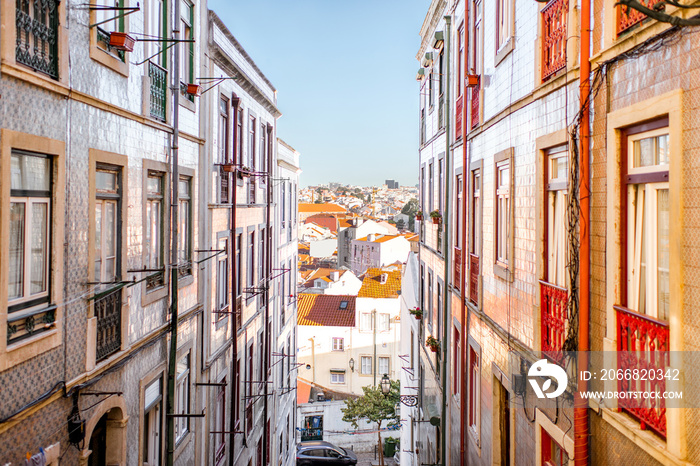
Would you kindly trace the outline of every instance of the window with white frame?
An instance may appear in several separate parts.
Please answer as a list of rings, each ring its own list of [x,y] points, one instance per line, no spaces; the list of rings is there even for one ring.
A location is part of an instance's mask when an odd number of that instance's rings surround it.
[[[670,212],[668,175],[669,167],[669,131],[667,127],[657,129],[627,136],[627,219],[627,256],[627,307],[639,313],[649,315],[660,320],[668,321],[670,306],[670,283],[669,279],[670,263]]]
[[[216,301],[216,308],[215,319],[218,320],[226,316],[226,312],[228,311],[229,299],[228,287],[229,279],[228,245],[228,238],[219,238],[217,247],[219,251],[217,256]]]
[[[113,49],[110,45],[110,36],[112,32],[125,32],[125,25],[124,16],[120,16],[114,13],[119,11],[126,6],[124,0],[111,0],[102,4],[115,9],[114,10],[106,9],[95,9],[94,11],[96,30],[97,46],[115,56],[124,62],[125,53],[121,50]]]
[[[332,350],[335,351],[344,351],[344,338],[340,337],[333,337],[332,340]]]
[[[217,466],[224,463],[226,444],[226,433],[226,379],[224,378],[221,382],[222,384],[219,388],[216,401],[215,412],[215,424],[214,428],[218,433],[214,435],[215,457],[214,462]]]
[[[541,431],[541,464],[545,466],[564,466],[569,464],[569,459],[565,449],[558,444],[549,434],[544,428],[540,427]]]
[[[469,344],[469,368],[468,415],[468,426],[469,430],[478,440],[480,417],[480,357],[475,348]]]
[[[361,313],[360,315],[361,319],[360,324],[360,330],[363,331],[373,331],[374,329],[374,318],[373,313]]]
[[[11,155],[10,218],[9,229],[8,306],[11,311],[46,303],[49,299],[49,276],[51,225],[51,159],[47,156],[13,150]]]
[[[386,313],[382,313],[378,314],[378,331],[383,332],[388,332],[390,329],[390,315]]]
[[[496,162],[496,194],[495,222],[496,264],[506,269],[510,266],[512,232],[511,209],[511,158],[506,156],[505,158]]]
[[[180,45],[181,61],[180,69],[181,73],[180,79],[183,84],[194,83],[194,42],[187,42]],[[194,41],[194,5],[186,0],[181,0],[180,12],[181,18],[181,28],[180,33],[183,40]],[[190,98],[193,99],[192,95]]]
[[[345,384],[345,371],[339,371],[331,370],[330,375],[331,378],[330,381],[333,384]]]
[[[373,373],[372,368],[372,357],[370,356],[361,356],[360,374],[365,375],[370,375]]]
[[[175,410],[176,414],[189,414],[190,410],[189,402],[190,398],[190,354],[189,352],[178,361],[177,360],[176,371],[175,404]],[[189,422],[189,418],[185,417],[176,417],[174,421],[175,425],[175,440],[176,444],[182,440],[190,430]]]
[[[193,206],[191,188],[191,177],[181,176],[179,180],[178,194],[179,198],[179,220],[180,228],[178,240],[178,263],[179,261],[178,273],[180,277],[192,274],[192,243],[193,239],[192,230],[193,226],[192,221],[193,214],[192,210]]]
[[[144,466],[155,466],[160,465],[161,454],[162,410],[162,380],[159,376],[144,388],[144,414],[142,448]]]
[[[390,358],[388,357],[378,357],[378,375],[382,375],[383,376],[384,374],[389,375],[390,373]]]
[[[546,243],[547,275],[546,280],[551,283],[565,288],[566,282],[567,233],[566,226],[566,215],[568,170],[567,145],[550,149],[546,152],[547,176],[546,196],[547,202],[546,211],[547,245]]]
[[[164,223],[164,173],[149,170],[146,183],[146,218],[144,246],[146,253],[145,265],[147,269],[158,270],[164,267],[164,263],[163,259],[164,253],[163,235],[165,226]],[[150,277],[146,282],[147,289],[158,287],[164,285],[164,271]]]
[[[497,50],[500,50],[508,41],[512,35],[513,12],[512,11],[512,0],[497,0],[496,4],[497,8],[496,26],[497,30]]]

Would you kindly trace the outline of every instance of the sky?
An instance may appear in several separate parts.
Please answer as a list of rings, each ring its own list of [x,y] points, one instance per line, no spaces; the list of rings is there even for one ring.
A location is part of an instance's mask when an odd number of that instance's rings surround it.
[[[278,107],[283,115],[278,121],[277,135],[300,153],[302,187],[333,182],[363,186],[382,185],[386,179],[394,179],[402,185],[416,185],[418,178],[418,85],[414,78],[420,65],[415,57],[420,45],[419,32],[431,0],[209,0],[209,8],[215,11],[278,91]]]

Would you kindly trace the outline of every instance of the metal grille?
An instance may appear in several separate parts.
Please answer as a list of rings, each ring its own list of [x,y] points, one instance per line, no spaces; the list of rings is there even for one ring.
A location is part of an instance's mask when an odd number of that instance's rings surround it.
[[[150,61],[149,62],[150,94],[150,115],[154,118],[163,121],[166,119],[166,108],[167,70]]]
[[[566,328],[568,305],[568,291],[564,288],[548,283],[544,281],[540,281],[541,337],[541,350],[548,357],[554,361],[560,361],[563,357],[563,347],[566,334]]]
[[[566,45],[568,4],[568,0],[552,0],[542,9],[543,29],[542,60],[542,81],[546,80],[558,71],[566,67]]]
[[[647,18],[645,14],[631,8],[620,5],[617,8],[617,33],[618,35],[626,31]],[[640,0],[640,4],[648,8],[653,9],[657,6],[656,5],[663,2],[663,0]]]
[[[614,306],[617,318],[618,364],[618,370],[627,371],[643,370],[650,371],[666,370],[669,366],[669,345],[670,332],[668,322],[660,321],[645,315],[639,314],[621,306]],[[639,401],[628,399],[618,399],[619,407],[639,419],[641,429],[649,428],[666,438],[666,407],[664,398],[657,399],[652,397]],[[618,389],[622,392],[665,392],[666,384],[666,379],[662,377],[657,379],[647,380],[618,380]]]
[[[471,128],[475,128],[479,123],[479,106],[480,84],[480,75],[477,78],[477,84],[472,88],[471,101]]]
[[[110,33],[104,30],[99,27],[96,27],[97,38],[97,42],[100,47],[109,53],[115,56],[121,60],[121,61],[125,61],[125,51],[117,49],[110,45]]]
[[[250,175],[249,179],[248,202],[250,204],[255,204],[256,200],[256,182],[254,177]]]
[[[7,325],[7,345],[11,344],[45,331],[55,328],[56,314],[56,306],[50,306],[50,307],[31,312],[29,315],[18,312],[15,314],[21,314],[18,318],[12,313],[8,314]]]
[[[458,140],[462,138],[462,123],[463,101],[463,95],[460,95],[456,101],[455,110],[455,140]]]
[[[58,0],[16,0],[16,61],[38,71],[46,74],[53,78],[58,78]]]
[[[95,300],[95,315],[97,318],[97,339],[96,358],[99,362],[121,349],[121,288]]]

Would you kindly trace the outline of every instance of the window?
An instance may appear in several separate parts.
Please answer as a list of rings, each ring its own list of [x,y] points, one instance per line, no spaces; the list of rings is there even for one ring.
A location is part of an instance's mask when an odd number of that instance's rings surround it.
[[[333,371],[333,369],[330,373],[331,378],[330,382],[332,383],[330,384],[345,384],[345,372],[343,371]]]
[[[259,137],[260,147],[259,151],[260,161],[259,166],[261,172],[267,172],[268,168],[267,167],[268,157],[267,150],[268,148],[266,136],[267,136],[267,126],[262,120],[260,123],[260,132]],[[260,179],[264,182],[264,178]]]
[[[381,332],[388,332],[390,329],[390,315],[386,313],[382,313],[378,314],[378,330]]]
[[[180,65],[180,72],[181,70],[180,80],[182,84],[194,83],[194,42],[186,42],[179,45],[181,54]],[[194,5],[186,0],[181,0],[180,10],[181,18],[181,24],[180,37],[184,40],[194,40],[194,33],[193,29],[194,19]],[[188,99],[193,100],[195,96],[187,94]]]
[[[48,75],[54,79],[58,79],[59,60],[59,12],[58,1],[26,0],[17,4],[16,15],[16,32],[15,57],[16,61],[34,70]]]
[[[229,147],[229,102],[227,98],[222,96],[219,103],[218,149],[218,164],[224,164],[231,163]],[[230,173],[224,170],[224,167],[219,166],[220,188],[220,203],[229,202],[229,195]]]
[[[473,304],[478,305],[479,287],[480,254],[481,246],[482,223],[481,200],[481,160],[472,165],[471,174],[471,189],[469,243],[469,259],[468,263],[469,269],[469,301]]]
[[[340,302],[339,308],[342,310],[346,310],[348,307],[348,301],[344,300]]]
[[[626,237],[627,255],[626,259],[627,297],[627,307],[639,313],[648,315],[668,322],[670,306],[670,234],[670,211],[668,173],[669,167],[669,139],[668,128],[664,127],[650,131],[627,135],[627,202]]]
[[[228,256],[229,258],[228,243],[228,238],[219,238],[217,248],[220,253],[216,256],[217,260],[216,302],[216,313],[215,318],[217,321],[224,317],[228,311],[229,299],[228,300],[229,269]]]
[[[508,42],[512,35],[512,25],[513,21],[512,16],[512,0],[497,0],[496,4],[497,8],[497,13],[496,17],[497,21],[496,25],[497,29],[497,51],[501,49]]]
[[[428,75],[428,97],[429,109],[432,113],[433,106],[434,92],[433,80],[434,78],[432,68]]]
[[[283,229],[285,228],[286,218],[286,181],[283,181],[279,184],[281,184],[281,200],[280,198],[281,204],[281,210],[280,208],[281,216],[281,228]]]
[[[162,409],[161,411],[162,401],[162,379],[159,377],[146,386],[144,392],[143,453],[143,464],[149,466],[155,466],[160,465],[161,453]]]
[[[219,388],[216,401],[215,412],[215,426],[214,431],[217,432],[214,436],[215,454],[215,459],[214,463],[217,465],[223,464],[225,456],[226,444],[226,392],[226,380],[225,378],[221,380],[222,385]]]
[[[479,356],[474,347],[470,345],[469,348],[469,372],[468,376],[469,380],[468,405],[468,422],[469,430],[475,437],[478,441],[480,409],[480,367]]]
[[[427,296],[427,309],[426,320],[429,330],[432,331],[433,325],[433,292],[432,294],[433,288],[433,273],[429,269],[428,273],[427,292],[426,298]]]
[[[340,337],[333,337],[332,340],[332,350],[335,351],[344,351],[344,338]]]
[[[265,236],[266,236],[266,229],[261,229],[259,233],[260,241],[258,252],[258,281],[263,280],[265,276],[265,260],[266,240]]]
[[[445,194],[444,190],[445,184],[445,165],[444,152],[439,159],[438,164],[438,170],[439,174],[438,179],[438,211],[442,214],[444,214],[443,210],[444,208],[444,200]]]
[[[457,175],[455,178],[456,195],[455,212],[455,227],[454,225],[455,233],[455,248],[462,249],[462,232],[463,189],[462,175]],[[458,282],[457,276],[454,281]],[[459,282],[455,285],[459,287]]]
[[[512,278],[512,266],[511,262],[513,245],[513,206],[511,200],[512,183],[513,175],[511,167],[512,153],[512,149],[508,149],[497,154],[495,158],[496,163],[495,170],[496,183],[494,221],[496,261],[494,269],[494,273],[501,278],[509,280]]]
[[[241,262],[242,234],[236,234],[235,255],[234,259],[235,271],[235,279],[236,281],[235,286],[236,298],[240,297],[242,293],[242,280],[241,273],[242,275]]]
[[[427,218],[428,212],[426,212],[425,203],[425,185],[426,187],[425,178],[425,166],[421,166],[420,185],[420,204],[419,211],[423,213],[425,219]]]
[[[444,97],[446,76],[445,67],[445,55],[441,49],[438,59],[438,92],[439,98],[438,107],[438,126],[441,130],[445,125],[445,95]]]
[[[180,176],[178,193],[179,199],[179,220],[178,257],[178,272],[180,277],[192,274],[192,265],[191,261],[192,255],[192,218],[191,177]]]
[[[51,159],[46,156],[17,151],[13,151],[11,157],[11,195],[9,233],[9,265],[8,312],[49,303],[50,279],[49,268],[51,253],[50,248],[52,208],[51,203],[51,174],[52,168]]]
[[[101,4],[115,8],[115,10],[99,9],[94,10],[95,25],[96,33],[96,40],[97,46],[118,58],[121,62],[125,60],[125,52],[120,50],[114,49],[110,46],[110,33],[115,32],[125,32],[125,24],[124,17],[118,18],[114,18],[120,14],[120,9],[125,7],[124,0],[112,0]]]
[[[361,313],[360,330],[363,331],[374,331],[374,317],[373,313]]]
[[[546,212],[546,247],[547,271],[546,281],[562,287],[566,286],[567,233],[566,220],[567,192],[568,169],[567,146],[565,145],[548,150],[546,155],[547,171],[546,199],[547,203]]]
[[[237,158],[237,162],[240,166],[244,164],[243,152],[244,136],[243,128],[244,124],[244,112],[239,99],[234,99],[235,107],[235,114],[236,116],[235,121],[236,127],[235,134],[236,144]]]
[[[248,143],[249,157],[251,167],[255,172],[256,164],[256,154],[257,156],[256,147],[256,117],[251,113],[249,116],[249,139]]]
[[[146,268],[152,270],[164,269],[164,245],[163,236],[165,227],[163,205],[164,207],[164,173],[149,170],[146,183],[146,224],[144,228],[145,232],[144,247],[146,253],[145,264]],[[164,284],[164,271],[154,275],[154,272],[150,271],[147,274],[151,275],[146,282],[147,289],[155,288]]]
[[[420,122],[420,139],[419,141],[421,145],[425,144],[426,140],[426,94],[426,80],[423,80],[421,84],[420,95],[420,116],[419,114]],[[430,77],[428,75],[428,80]]]
[[[241,392],[240,388],[241,380],[241,358],[239,357],[236,361],[235,371],[234,378],[234,385],[232,388],[233,393],[232,396],[232,401],[234,413],[235,425],[236,430],[239,430],[241,420],[240,415],[240,402],[241,398],[240,396]]]
[[[95,214],[95,250],[94,281],[105,284],[115,281],[119,278],[120,262],[120,229],[121,224],[120,205],[121,201],[120,172],[116,169],[106,166],[98,166],[95,177],[96,189]]]
[[[427,210],[431,212],[434,208],[434,177],[433,164],[432,161],[429,165],[428,174],[428,206]],[[429,212],[424,212],[424,215],[428,216]]]
[[[453,378],[453,392],[454,396],[459,397],[461,390],[461,345],[460,332],[457,328],[453,328],[453,365],[452,370]]]
[[[437,320],[436,332],[439,340],[442,336],[442,324],[443,316],[442,318],[443,310],[443,285],[442,281],[438,277],[437,286],[437,307],[436,314]]]
[[[390,373],[390,358],[388,357],[378,357],[378,375],[385,375],[383,374],[389,375]]]
[[[175,414],[190,414],[189,402],[190,396],[190,354],[189,352],[177,362],[176,370],[175,405]],[[180,442],[189,431],[189,418],[183,417],[176,417],[174,421],[175,425],[175,440],[176,444]]]
[[[363,375],[371,375],[372,373],[372,357],[370,356],[361,356],[361,361],[360,374]]]
[[[425,301],[425,265],[421,263],[420,270],[420,288],[419,293],[420,305],[420,309],[426,312]],[[426,313],[426,321],[428,317]]]
[[[247,287],[252,288],[255,284],[255,276],[254,278],[255,270],[255,262],[254,258],[255,240],[255,233],[251,232],[249,235],[248,249],[247,254],[247,258],[248,266],[246,271],[247,277]]]
[[[541,428],[541,446],[542,466],[564,466],[569,464],[569,458],[564,449],[546,432],[544,428]]]

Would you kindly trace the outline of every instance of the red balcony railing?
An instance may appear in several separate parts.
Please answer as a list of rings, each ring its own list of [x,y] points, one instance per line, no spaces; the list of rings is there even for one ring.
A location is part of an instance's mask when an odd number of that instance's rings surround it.
[[[541,337],[541,347],[542,351],[546,356],[555,361],[560,361],[563,357],[563,348],[566,335],[566,331],[568,320],[568,293],[567,289],[540,280]]]
[[[550,0],[541,12],[543,23],[542,60],[542,80],[544,81],[566,66],[566,46],[567,30],[568,0]]]
[[[456,101],[455,106],[455,140],[458,140],[462,138],[462,127],[463,99],[464,95],[460,95]]]
[[[453,283],[455,288],[459,290],[461,289],[462,269],[462,250],[456,247],[454,249],[454,278]]]
[[[473,304],[478,305],[479,281],[479,273],[480,257],[470,253],[469,258],[470,267],[469,274],[469,299]]]
[[[479,109],[480,81],[480,77],[477,77],[478,81],[476,85],[472,87],[471,102],[471,127],[472,129],[478,126],[480,118],[479,117]]]
[[[618,364],[618,370],[642,371],[646,372],[662,370],[664,375],[669,364],[669,339],[670,335],[668,322],[660,321],[651,317],[637,313],[621,306],[614,306],[617,318]],[[628,412],[639,420],[641,429],[649,429],[653,430],[662,436],[666,438],[666,407],[664,399],[649,398],[640,400],[634,399],[618,399],[618,408]],[[618,383],[618,390],[622,392],[665,392],[666,384],[666,379],[662,377],[651,380],[627,380],[623,378]]]
[[[617,34],[619,35],[646,19],[646,15],[634,9],[625,6],[619,5],[616,7],[617,11]],[[664,0],[640,0],[641,4],[653,10],[657,4],[662,2]]]

